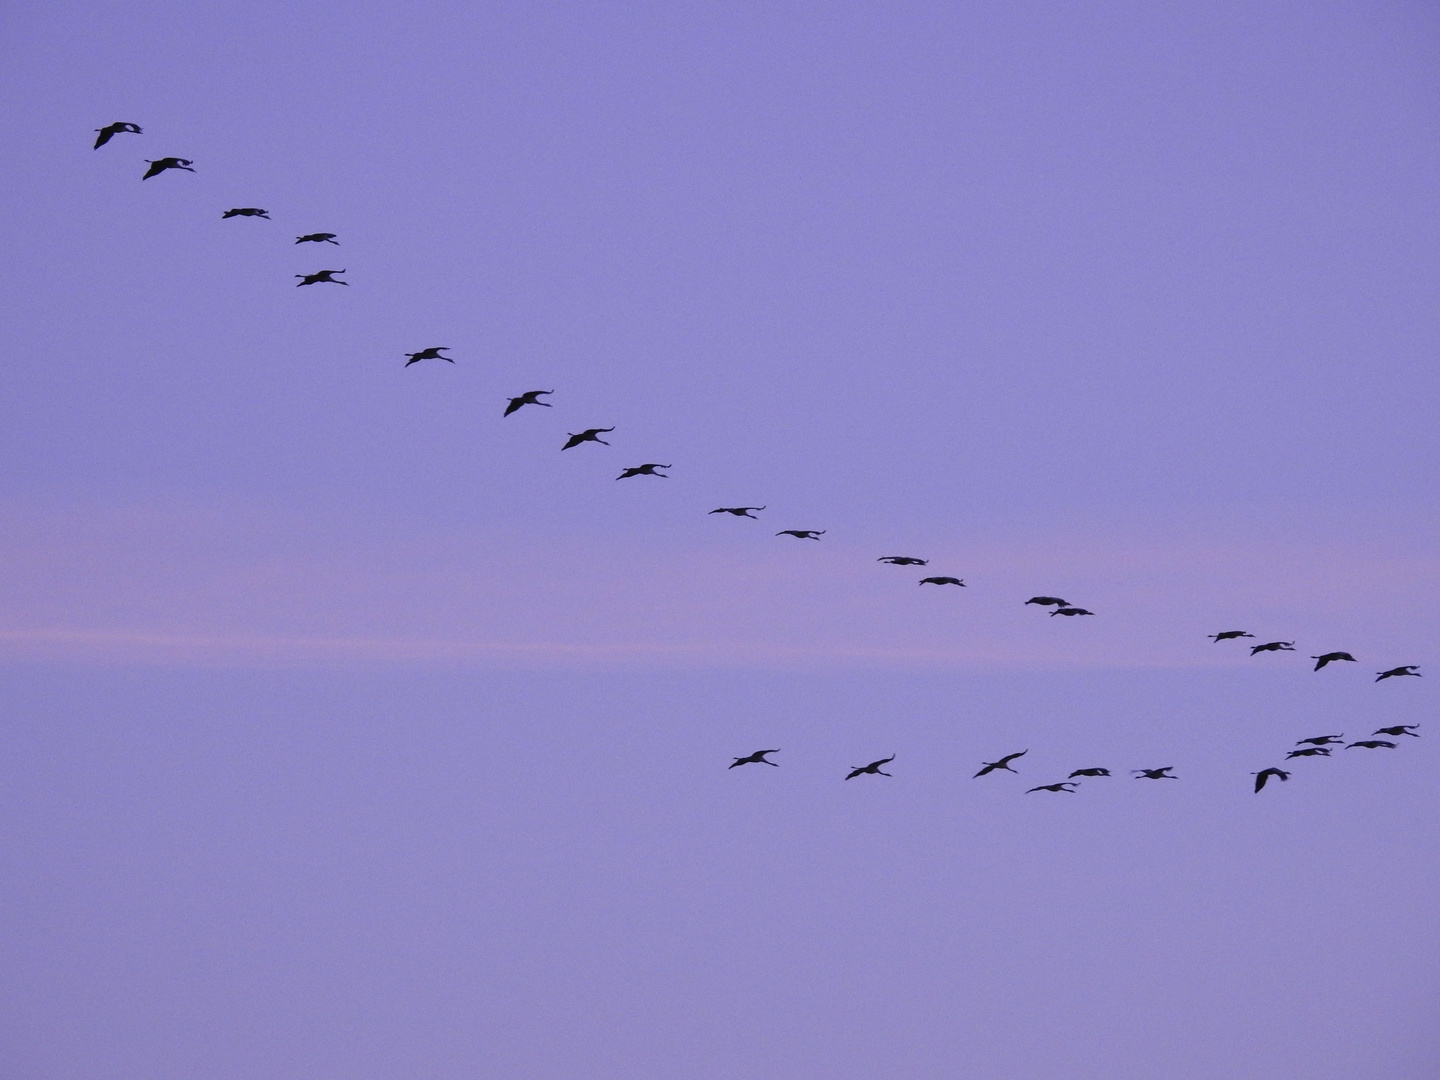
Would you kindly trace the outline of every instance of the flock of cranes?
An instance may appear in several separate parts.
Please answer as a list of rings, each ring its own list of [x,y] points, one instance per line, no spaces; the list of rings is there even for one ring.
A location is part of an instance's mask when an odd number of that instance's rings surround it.
[[[1300,738],[1285,759],[1330,757],[1334,747],[1396,750],[1402,737],[1418,737],[1418,724],[1399,724],[1376,729],[1371,737],[1345,743],[1343,734]],[[1029,788],[1025,792],[1075,793],[1082,780],[1112,777],[1110,768],[1092,766],[1073,770],[1066,779]],[[1096,613],[1057,596],[1037,595],[1023,603],[1050,609],[1050,617],[1092,616]],[[195,172],[193,160],[177,157],[144,160],[149,167],[140,178],[144,181],[171,170]],[[539,398],[554,395],[555,390],[530,390],[509,399],[501,416],[508,417],[527,406],[553,407]],[[120,134],[144,134],[139,124],[118,121],[98,129],[94,147],[98,150]],[[591,427],[577,433],[569,432],[562,452],[586,443],[611,444],[599,436],[615,431],[615,427]],[[1018,773],[1011,763],[1028,754],[1028,748],[982,764],[974,779],[1000,772]],[[405,367],[430,359],[455,364],[447,346],[430,346],[405,355]],[[623,468],[617,480],[646,475],[666,479],[672,465],[649,462]],[[297,287],[326,283],[347,286],[351,283],[337,278],[347,270],[325,269],[294,276],[301,279]],[[864,775],[893,776],[881,768],[898,756],[894,754],[851,769],[843,779],[847,781]],[[1275,765],[1255,772],[1254,791],[1259,794],[1271,779],[1288,782],[1292,773]],[[728,768],[757,764],[780,767],[767,756],[781,751],[777,748],[760,750],[735,758]],[[1358,662],[1348,651],[1331,651],[1311,656],[1316,673],[1332,663]],[[708,512],[753,520],[768,506],[720,506]],[[268,210],[257,207],[235,207],[222,212],[221,219],[248,218],[271,220]],[[1274,640],[1250,646],[1250,655],[1296,651],[1294,641]],[[1419,665],[1407,664],[1376,672],[1376,682],[1399,677],[1420,677]],[[898,567],[925,567],[930,560],[908,555],[880,556],[876,561]],[[1130,770],[1134,779],[1176,779],[1173,766]],[[828,531],[823,529],[782,529],[774,535],[817,541]],[[337,233],[311,232],[296,237],[294,243],[338,244]],[[966,587],[962,579],[947,574],[922,577],[917,584]],[[1245,630],[1226,630],[1209,636],[1215,643],[1255,637]]]

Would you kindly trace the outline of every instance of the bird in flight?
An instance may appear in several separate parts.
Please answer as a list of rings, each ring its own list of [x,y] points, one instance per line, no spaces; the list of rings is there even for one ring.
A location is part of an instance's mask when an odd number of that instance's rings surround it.
[[[1036,605],[1045,606],[1066,607],[1070,606],[1070,602],[1061,598],[1049,596],[1035,596],[1026,601],[1024,605]]]
[[[1354,657],[1347,652],[1340,652],[1338,651],[1310,657],[1317,661],[1314,670],[1318,671],[1331,662],[1342,661],[1356,662]]]
[[[775,536],[788,535],[800,539],[818,540],[827,530],[805,530],[787,529],[776,533]]]
[[[426,359],[439,359],[454,364],[455,362],[451,357],[441,355],[451,347],[429,347],[407,355],[406,367]]]
[[[1254,635],[1244,631],[1236,630],[1232,630],[1210,635],[1211,640],[1218,643],[1219,641],[1249,637],[1254,637]]]
[[[168,157],[152,161],[146,158],[150,167],[141,179],[146,180],[167,170],[176,169],[194,172],[195,170],[190,166],[194,163],[189,159],[183,159],[176,157]]]
[[[852,771],[843,779],[848,780],[864,774],[875,774],[885,776],[893,775],[882,771],[879,767],[882,765],[894,760],[895,755],[872,762],[864,767],[854,767]]]
[[[1069,778],[1082,777],[1108,777],[1112,775],[1108,768],[1094,767],[1092,768],[1078,769],[1072,772]]]
[[[93,149],[98,149],[105,144],[114,136],[121,133],[132,133],[139,134],[143,131],[138,125],[127,122],[116,122],[99,129],[95,129],[98,134]]]
[[[1002,770],[1016,772],[1008,763],[1028,753],[1028,750],[1007,755],[994,762],[982,763],[982,768],[971,778],[978,778],[996,770]]]
[[[1252,775],[1256,777],[1254,790],[1257,794],[1263,789],[1266,783],[1273,776],[1283,782],[1289,779],[1290,773],[1275,767],[1269,767]]]
[[[717,508],[709,512],[709,514],[728,513],[734,516],[741,517],[754,518],[754,515],[749,511],[761,511],[767,508],[765,506],[753,507],[725,507]]]
[[[233,208],[224,212],[221,220],[239,216],[242,217],[259,217],[269,220],[268,210],[252,207],[243,207],[241,208]]]
[[[1388,748],[1393,749],[1397,747],[1397,744],[1389,741],[1372,739],[1357,741],[1349,744],[1346,748],[1353,748],[1357,747],[1366,748]]]
[[[324,242],[339,246],[335,238],[337,234],[325,232],[319,232],[302,235],[296,238],[295,243],[298,244],[306,242]]]
[[[1330,756],[1332,749],[1328,746],[1312,746],[1301,749],[1296,749],[1291,751],[1286,754],[1286,759],[1302,757],[1323,756]]]
[[[1310,745],[1317,746],[1325,746],[1331,744],[1343,742],[1344,737],[1343,733],[1336,735],[1326,735],[1302,739],[1297,741],[1296,746]]]
[[[1079,783],[1066,781],[1045,785],[1041,785],[1027,790],[1026,794],[1040,791],[1073,793]]]
[[[1393,677],[1410,676],[1421,677],[1418,671],[1418,665],[1402,665],[1377,674],[1376,682]]]
[[[921,579],[919,584],[951,585],[964,587],[965,583],[961,579],[951,576],[933,576]]]
[[[584,442],[591,441],[609,446],[608,441],[598,438],[599,434],[606,433],[616,429],[612,428],[599,428],[587,429],[580,433],[568,433],[569,439],[561,449],[566,450],[579,445]]]
[[[1091,611],[1080,607],[1066,606],[1061,606],[1050,612],[1050,616],[1054,617],[1058,615],[1065,616],[1091,616],[1095,614]]]
[[[646,463],[636,467],[626,467],[616,480],[641,475],[656,476],[662,478],[669,478],[664,474],[654,470],[661,469],[667,469],[674,466],[655,463]]]
[[[1294,642],[1288,642],[1276,641],[1253,646],[1251,648],[1251,655],[1253,656],[1261,652],[1272,651],[1294,651]]]
[[[334,283],[348,286],[349,282],[337,280],[334,275],[347,272],[343,270],[323,270],[307,275],[293,275],[303,279],[296,287],[300,287],[317,283]]]
[[[510,398],[502,416],[508,416],[527,405],[537,405],[545,407],[554,407],[549,403],[538,400],[541,395],[550,395],[555,391],[532,390],[516,397]]]
[[[781,752],[777,749],[759,750],[747,756],[735,758],[732,764],[727,767],[731,769],[745,764],[758,763],[779,767],[777,763],[767,760],[766,755]]]
[[[1169,773],[1175,766],[1169,766],[1156,769],[1141,769],[1131,770],[1136,774],[1135,778],[1163,779],[1161,778],[1179,779]]]
[[[1394,737],[1407,736],[1419,737],[1417,733],[1414,729],[1418,728],[1419,724],[1407,724],[1405,725],[1397,725],[1378,729],[1372,734],[1379,735],[1385,735]]]
[[[892,565],[900,566],[919,565],[928,565],[928,560],[913,557],[899,556],[880,557],[877,561],[883,562]]]

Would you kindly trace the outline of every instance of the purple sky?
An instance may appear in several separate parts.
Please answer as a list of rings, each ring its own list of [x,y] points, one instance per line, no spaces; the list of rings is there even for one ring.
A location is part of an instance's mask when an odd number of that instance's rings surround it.
[[[22,1080],[580,1080],[670,1080],[1429,1080],[1440,1073],[1440,783],[1432,729],[1439,660],[1440,12],[1419,3],[478,5],[55,3],[0,13],[0,245],[0,511],[0,1076]],[[1419,722],[1424,739],[1294,763],[1292,781],[1254,796],[1250,779],[1303,737]],[[1205,635],[1240,627],[1298,650],[1262,657]],[[1024,791],[1093,764],[1116,771],[1068,796]],[[1053,620],[1023,599],[1064,595],[1098,614]],[[970,779],[981,761],[1028,747],[1019,774]],[[500,418],[507,397],[553,388],[553,405]],[[558,451],[569,432],[613,425],[612,444]],[[118,119],[145,127],[92,151],[92,130]],[[782,747],[778,769],[724,765],[760,747]],[[293,285],[320,267],[344,268],[351,287]],[[613,478],[645,461],[674,463],[670,480]],[[1180,782],[1133,781],[1129,769],[1174,764]],[[1312,673],[1309,656],[1336,648],[1360,660]],[[894,778],[841,776],[892,753]],[[141,183],[147,157],[196,163]],[[1409,662],[1430,678],[1373,681],[1378,670]],[[449,345],[457,364],[402,359],[430,345]],[[738,504],[767,506],[757,522],[706,513]],[[926,572],[963,576],[966,589],[915,585]],[[274,220],[220,219],[231,206],[264,206]],[[876,563],[892,553],[930,558],[924,571]],[[827,529],[820,544],[773,535],[782,528]],[[324,229],[341,247],[293,244]]]

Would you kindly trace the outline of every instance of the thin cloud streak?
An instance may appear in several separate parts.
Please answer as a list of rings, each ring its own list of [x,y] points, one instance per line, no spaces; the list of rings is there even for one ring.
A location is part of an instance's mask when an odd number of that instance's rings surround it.
[[[0,548],[0,655],[14,659],[214,665],[327,665],[375,662],[526,667],[644,665],[785,669],[854,664],[883,667],[1034,669],[1198,667],[1247,664],[1248,654],[1206,642],[1205,635],[1234,626],[1368,652],[1422,659],[1440,640],[1433,612],[1440,594],[1440,565],[1398,543],[1315,542],[1307,533],[1218,541],[1173,529],[1118,541],[1100,529],[918,544],[936,568],[965,575],[966,590],[916,590],[916,573],[875,564],[873,552],[894,541],[862,537],[801,547],[765,536],[698,528],[693,533],[560,539],[468,530],[423,532],[406,526],[216,508],[12,510],[14,526]],[[1038,590],[1062,593],[1099,613],[1082,624],[1051,620],[1021,601]]]

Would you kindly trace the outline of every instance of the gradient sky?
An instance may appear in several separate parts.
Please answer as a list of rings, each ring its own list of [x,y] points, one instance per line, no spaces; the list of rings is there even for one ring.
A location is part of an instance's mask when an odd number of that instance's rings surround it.
[[[0,1075],[23,1080],[642,1078],[857,1080],[1429,1080],[1440,1073],[1440,783],[1431,728],[1439,667],[1440,11],[1417,3],[986,3],[958,4],[12,4],[0,13],[0,244],[0,513]],[[1303,737],[1419,722],[1424,739],[1295,763],[1292,781],[1253,795],[1250,779]],[[1091,764],[1117,772],[1070,795],[1023,792]],[[1298,650],[1258,656],[1205,635],[1240,627]],[[967,588],[916,587],[920,573],[875,559],[916,554]],[[1055,620],[1021,601],[1038,592],[1070,597],[1097,615]],[[1019,776],[970,777],[981,761],[1028,747]],[[553,406],[500,417],[507,397],[554,388]],[[351,286],[295,288],[295,274],[343,266]],[[840,782],[847,769],[892,753],[894,777]],[[778,769],[724,767],[758,747],[782,747]],[[567,434],[595,425],[613,444],[559,452]],[[144,126],[92,151],[93,129],[118,119]],[[670,480],[613,478],[647,460],[674,464]],[[1174,764],[1180,782],[1132,781],[1129,769]],[[1335,648],[1359,658],[1315,673],[1307,657]],[[1409,662],[1430,677],[1373,682],[1376,671]],[[147,157],[196,163],[142,182]],[[757,522],[706,513],[735,504],[767,506]],[[264,206],[274,220],[220,219],[230,206]],[[774,536],[782,528],[827,529],[820,544]],[[318,229],[338,233],[341,247],[293,244]],[[447,344],[456,365],[403,357]]]

